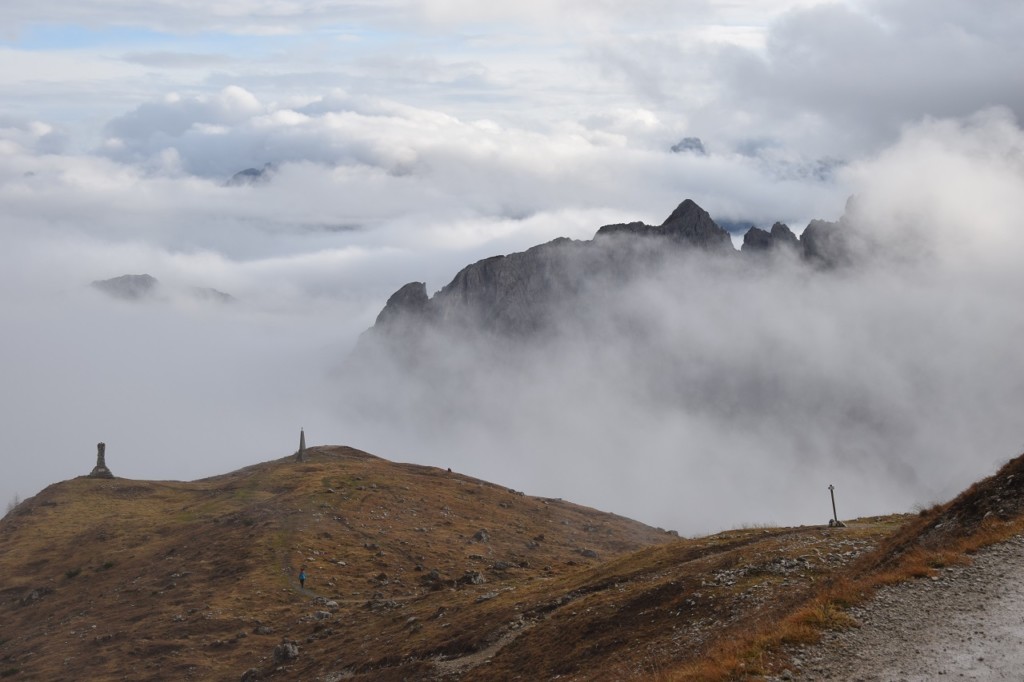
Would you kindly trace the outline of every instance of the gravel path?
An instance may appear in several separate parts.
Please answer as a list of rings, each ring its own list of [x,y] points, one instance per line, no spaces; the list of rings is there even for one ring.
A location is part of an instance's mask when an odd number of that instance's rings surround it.
[[[863,682],[918,682],[962,679],[1021,682],[1024,678],[1024,538],[1019,536],[975,554],[970,565],[943,569],[937,578],[920,579],[880,590],[871,602],[850,611],[862,627],[840,632],[827,633],[820,644],[795,650],[794,671],[779,678],[805,681],[840,680]]]

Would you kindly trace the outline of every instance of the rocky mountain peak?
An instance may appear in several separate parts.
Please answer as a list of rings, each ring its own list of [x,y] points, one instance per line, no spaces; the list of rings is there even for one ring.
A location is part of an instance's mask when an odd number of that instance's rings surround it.
[[[679,205],[661,225],[661,229],[671,236],[705,248],[731,247],[731,239],[728,232],[722,228],[711,218],[710,214],[690,199],[686,199]]]
[[[731,239],[728,232],[719,226],[704,209],[688,198],[680,204],[660,226],[652,226],[641,222],[607,225],[600,228],[596,237],[605,237],[613,235],[621,235],[668,238],[677,243],[684,243],[706,249],[731,249]]]
[[[602,226],[591,241],[578,241],[562,238],[517,253],[487,258],[465,267],[433,297],[428,296],[425,283],[415,282],[404,285],[389,298],[374,326],[374,336],[413,338],[426,325],[440,325],[450,330],[469,329],[502,335],[528,335],[556,324],[590,288],[600,283],[614,288],[685,251],[701,251],[727,258],[737,257],[729,232],[719,226],[701,206],[687,198],[657,227],[639,221]],[[742,252],[765,252],[788,247],[806,262],[826,267],[844,263],[844,238],[837,224],[814,220],[800,239],[785,224],[775,222],[770,231],[752,227],[745,236]]]
[[[384,327],[394,324],[397,320],[410,317],[422,317],[427,311],[429,300],[424,282],[412,282],[403,286],[390,297],[376,319],[375,326]]]
[[[742,247],[742,252],[766,252],[781,248],[787,248],[795,251],[800,248],[799,239],[788,226],[782,223],[775,222],[769,231],[752,226],[744,235]]]

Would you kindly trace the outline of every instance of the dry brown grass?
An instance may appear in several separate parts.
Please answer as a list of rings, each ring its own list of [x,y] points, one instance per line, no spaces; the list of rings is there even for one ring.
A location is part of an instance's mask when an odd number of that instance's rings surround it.
[[[870,599],[880,587],[937,575],[937,569],[969,562],[969,556],[980,549],[1024,533],[1024,455],[1010,461],[995,475],[974,484],[951,502],[923,510],[882,541],[878,549],[858,560],[845,572],[824,581],[807,596],[806,602],[775,624],[754,623],[738,640],[723,643],[709,651],[705,659],[660,675],[658,680],[714,682],[744,679],[778,671],[786,664],[785,646],[812,644],[818,641],[824,631],[859,626],[845,609]]]
[[[15,679],[70,679],[87,667],[96,678],[161,679],[237,679],[248,667],[261,670],[264,678],[309,679],[343,674],[362,680],[420,679],[511,680],[721,680],[752,678],[782,669],[787,645],[815,642],[823,630],[856,626],[845,610],[888,583],[925,575],[1024,529],[1013,495],[1013,468],[996,481],[981,482],[956,500],[918,514],[855,520],[846,528],[743,528],[704,538],[679,539],[626,519],[556,500],[534,498],[440,469],[394,464],[348,448],[314,448],[305,464],[287,458],[195,483],[76,479],[50,487],[0,523],[0,673]],[[299,642],[300,658],[275,664],[271,652],[283,637]],[[336,601],[330,618],[317,621],[315,597]],[[487,581],[481,585],[459,583],[466,571],[478,571]],[[300,590],[295,576],[302,565],[309,575],[306,591]]]

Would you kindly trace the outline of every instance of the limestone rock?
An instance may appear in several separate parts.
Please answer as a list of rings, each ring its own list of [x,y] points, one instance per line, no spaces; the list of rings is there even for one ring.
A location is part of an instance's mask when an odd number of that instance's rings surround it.
[[[756,251],[767,251],[771,249],[773,245],[773,241],[769,232],[756,227],[751,227],[744,235],[742,247],[743,252]]]
[[[755,253],[771,251],[782,248],[791,249],[795,252],[799,249],[799,240],[786,224],[776,222],[769,232],[753,226],[745,233],[742,248],[743,253]]]
[[[462,577],[457,580],[458,584],[469,585],[478,585],[486,583],[485,577],[479,571],[466,571]]]
[[[362,355],[383,352],[405,360],[408,367],[416,367],[433,348],[427,344],[445,342],[445,336],[457,337],[471,331],[486,339],[512,339],[543,335],[600,301],[601,292],[624,286],[684,253],[703,252],[715,258],[735,258],[737,254],[728,231],[719,226],[703,208],[687,198],[658,226],[635,222],[601,226],[592,240],[582,241],[560,238],[520,252],[483,259],[460,270],[450,283],[429,297],[424,282],[407,283],[390,297],[373,326],[361,338],[353,357],[357,366]],[[813,221],[800,240],[785,224],[775,223],[769,231],[753,228],[746,234],[743,251],[753,254],[783,249],[821,268],[847,264],[847,242],[840,225]]]
[[[274,662],[279,664],[291,661],[297,659],[299,655],[299,648],[296,642],[289,641],[285,641],[276,646],[273,652],[273,658]]]
[[[804,258],[813,263],[828,267],[848,264],[850,260],[850,251],[848,242],[838,223],[819,220],[812,220],[805,229],[800,238]]]
[[[379,327],[393,326],[400,320],[407,320],[411,318],[423,318],[428,314],[429,299],[426,292],[426,285],[422,282],[412,282],[403,286],[390,297],[376,319],[375,325]]]
[[[616,235],[627,235],[645,237],[663,237],[677,243],[682,243],[710,250],[732,249],[731,237],[728,232],[716,224],[707,212],[688,198],[680,204],[660,226],[655,227],[639,222],[604,226],[598,230],[597,237]]]
[[[787,225],[777,222],[773,224],[770,232],[773,242],[778,245],[782,245],[791,247],[795,249],[798,245],[798,238]]]

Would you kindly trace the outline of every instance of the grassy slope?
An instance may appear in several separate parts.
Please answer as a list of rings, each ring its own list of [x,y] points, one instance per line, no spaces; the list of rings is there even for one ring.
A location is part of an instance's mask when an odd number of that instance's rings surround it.
[[[670,539],[665,533],[626,519],[559,501],[530,498],[490,484],[434,468],[394,464],[348,448],[312,448],[305,464],[289,458],[194,483],[150,482],[81,478],[53,485],[25,503],[0,523],[0,673],[16,669],[29,678],[70,679],[86,666],[95,677],[237,679],[246,668],[267,666],[272,650],[282,637],[297,639],[304,648],[298,666],[369,669],[405,656],[473,650],[489,632],[474,614],[464,614],[473,627],[404,627],[413,614],[425,621],[441,608],[451,611],[445,621],[463,619],[464,601],[503,587],[556,578],[599,560],[580,555],[587,548],[605,559]],[[317,595],[339,602],[334,617],[322,622],[310,617],[325,606],[311,602]],[[481,585],[455,585],[468,570],[482,573],[487,581]],[[309,575],[306,591],[300,590],[295,575],[303,564]],[[515,565],[501,572],[488,569],[500,560]],[[473,539],[480,529],[488,532],[486,542]],[[274,629],[272,634],[255,634],[259,625]],[[423,582],[434,569],[439,580]],[[501,611],[498,599],[486,612]]]
[[[868,595],[876,583],[918,573],[948,554],[1006,535],[1018,518],[1024,476],[1005,470],[949,504],[922,515],[862,519],[841,530],[820,527],[742,529],[700,539],[679,539],[629,520],[556,500],[539,499],[435,468],[391,463],[348,448],[312,448],[305,464],[288,458],[193,483],[77,479],[49,487],[0,522],[0,675],[15,679],[80,679],[84,669],[92,679],[239,679],[246,669],[257,668],[263,679],[464,680],[609,679],[717,679],[748,676],[778,668],[784,643],[812,639],[820,628],[844,624],[837,607]],[[274,661],[273,650],[284,638],[300,645],[298,659]],[[482,575],[482,585],[460,581],[469,571]],[[296,577],[300,565],[310,574],[304,591]]]

